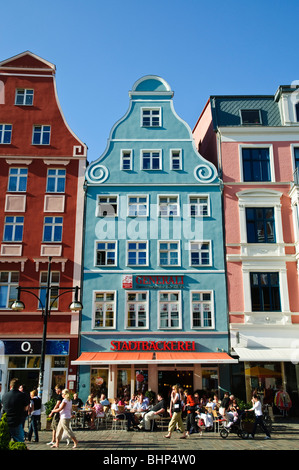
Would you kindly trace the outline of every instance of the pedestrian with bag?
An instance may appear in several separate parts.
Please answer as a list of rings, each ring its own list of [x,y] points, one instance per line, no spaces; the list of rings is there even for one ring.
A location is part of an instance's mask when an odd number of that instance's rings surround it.
[[[168,434],[163,437],[167,438],[171,438],[171,434],[175,429],[178,424],[178,429],[184,434],[179,438],[183,439],[187,438],[184,425],[182,419],[182,408],[181,397],[179,392],[179,388],[176,384],[172,388],[170,406],[170,410],[171,420],[168,427]]]

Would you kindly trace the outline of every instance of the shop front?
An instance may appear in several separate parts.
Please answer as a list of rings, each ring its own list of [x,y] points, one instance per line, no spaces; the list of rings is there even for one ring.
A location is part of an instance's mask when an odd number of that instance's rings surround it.
[[[117,396],[128,398],[134,393],[150,391],[156,393],[160,392],[167,398],[173,385],[178,384],[185,389],[194,390],[205,390],[209,395],[219,394],[221,388],[229,390],[230,364],[238,362],[225,352],[199,352],[199,341],[192,339],[186,340],[151,340],[142,338],[137,340],[123,341],[110,340],[110,351],[82,352],[79,358],[71,363],[80,367],[79,395],[83,400],[90,393],[97,395],[103,393],[111,399]]]
[[[3,391],[8,391],[10,381],[14,378],[18,378],[21,384],[23,384],[28,392],[32,390],[37,389],[39,380],[41,350],[42,340],[11,340],[1,340],[1,349],[0,380]],[[48,340],[46,344],[45,373],[44,389],[43,394],[43,402],[46,402],[50,397],[56,385],[66,386],[68,377],[69,357],[69,349],[70,345],[68,340]]]

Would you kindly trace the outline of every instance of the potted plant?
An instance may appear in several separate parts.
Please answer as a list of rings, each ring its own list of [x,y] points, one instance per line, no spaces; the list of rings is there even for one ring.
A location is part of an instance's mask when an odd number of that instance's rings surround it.
[[[11,438],[7,421],[6,413],[4,413],[0,421],[0,450],[27,450],[27,445],[23,442],[15,442],[11,440]]]
[[[56,402],[55,398],[51,398],[48,402],[45,403],[46,421],[46,430],[50,430],[51,428],[52,417],[49,417],[49,415],[54,407],[56,403]]]

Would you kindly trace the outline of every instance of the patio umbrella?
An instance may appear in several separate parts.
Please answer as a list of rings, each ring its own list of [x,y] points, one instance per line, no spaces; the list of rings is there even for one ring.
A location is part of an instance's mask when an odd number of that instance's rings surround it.
[[[281,373],[259,366],[255,366],[251,368],[245,370],[245,375],[260,377],[281,377]]]

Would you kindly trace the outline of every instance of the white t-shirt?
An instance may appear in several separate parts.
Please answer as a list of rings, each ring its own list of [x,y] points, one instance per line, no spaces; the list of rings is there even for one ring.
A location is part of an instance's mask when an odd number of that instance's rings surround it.
[[[256,416],[261,416],[263,414],[262,411],[262,405],[260,401],[258,399],[258,401],[254,403],[252,408],[250,409],[254,411]]]
[[[65,405],[63,409],[59,412],[60,414],[60,418],[65,419],[71,419],[72,415],[72,401],[64,398],[62,402],[63,403],[65,403]]]

